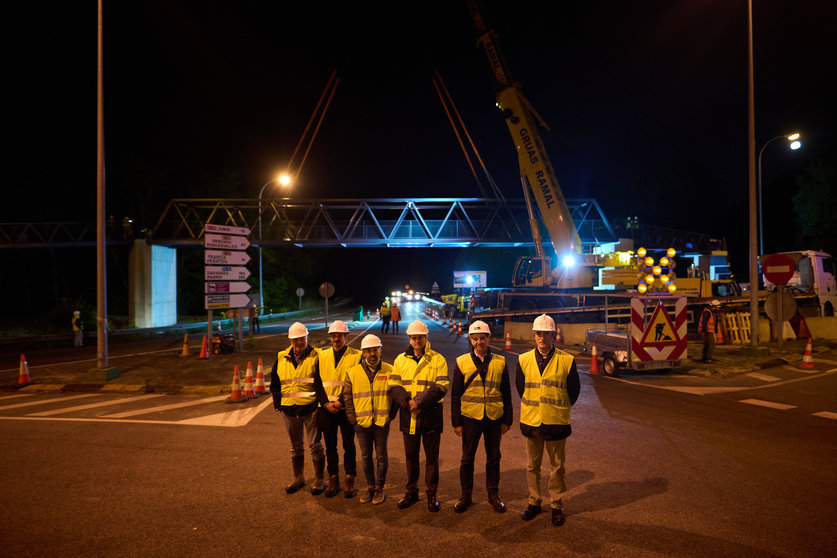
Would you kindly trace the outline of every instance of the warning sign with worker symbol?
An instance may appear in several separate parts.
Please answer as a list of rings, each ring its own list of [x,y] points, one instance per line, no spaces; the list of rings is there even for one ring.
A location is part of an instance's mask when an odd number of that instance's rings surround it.
[[[642,347],[651,347],[660,348],[671,345],[677,345],[680,340],[676,332],[673,324],[663,303],[659,302],[646,328],[640,343]]]

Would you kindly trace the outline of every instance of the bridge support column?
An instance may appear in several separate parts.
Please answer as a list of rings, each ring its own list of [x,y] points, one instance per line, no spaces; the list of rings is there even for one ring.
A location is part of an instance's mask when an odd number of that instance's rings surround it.
[[[176,250],[165,246],[153,245],[149,246],[144,239],[134,240],[129,259],[129,321],[136,327],[158,327],[172,325],[177,322],[177,281]]]

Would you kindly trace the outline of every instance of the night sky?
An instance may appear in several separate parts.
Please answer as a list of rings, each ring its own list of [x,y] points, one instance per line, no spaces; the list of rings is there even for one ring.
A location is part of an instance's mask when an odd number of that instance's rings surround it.
[[[480,196],[431,81],[438,69],[496,182],[509,198],[521,197],[515,148],[495,104],[492,78],[464,0],[405,2],[239,2],[160,0],[105,1],[105,100],[108,213],[136,217],[139,226],[152,226],[171,197],[256,197],[261,186],[285,166],[332,71],[337,69],[340,84],[292,195],[302,197]],[[511,70],[551,130],[541,132],[565,197],[595,197],[614,224],[636,214],[642,222],[726,236],[735,260],[747,261],[747,145],[746,0],[679,0],[518,2],[487,0],[482,4]],[[8,66],[13,101],[6,104],[14,140],[10,182],[24,203],[2,209],[1,221],[93,220],[95,207],[96,3],[65,3],[47,8],[29,4],[11,18],[27,31]],[[805,149],[794,153],[775,141],[763,157],[767,230],[790,208],[788,179],[812,159],[834,152],[836,132],[834,74],[837,58],[832,36],[837,14],[833,1],[754,0],[757,149],[774,136],[799,129]]]

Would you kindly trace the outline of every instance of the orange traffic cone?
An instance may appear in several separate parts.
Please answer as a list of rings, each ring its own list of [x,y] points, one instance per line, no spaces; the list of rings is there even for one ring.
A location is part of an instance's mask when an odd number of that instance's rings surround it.
[[[257,367],[257,371],[255,383],[254,388],[254,392],[257,396],[262,395],[267,393],[267,391],[264,380],[264,372],[262,360],[263,359],[259,358]]]
[[[563,340],[561,332],[560,326],[556,325],[556,335],[555,342],[561,344],[563,344]]]
[[[461,320],[457,322],[457,336],[461,336],[463,334],[462,329],[462,324]]]
[[[253,376],[251,363],[252,362],[248,361],[244,383],[244,396],[251,398],[255,398],[256,396],[253,385]]]
[[[30,385],[31,383],[29,374],[28,363],[25,358],[25,356],[22,352],[20,359],[20,363],[19,378],[14,387],[24,387]]]
[[[245,395],[243,395],[240,383],[240,376],[238,364],[234,366],[234,376],[230,396],[227,400],[228,403],[243,402],[247,401],[249,398]]]
[[[510,332],[507,332],[505,338],[505,345],[504,350],[508,351],[512,349],[512,344]]]
[[[451,319],[449,321],[449,328],[452,332],[455,328],[455,321],[452,316]]]
[[[816,368],[812,358],[812,342],[809,336],[807,343],[801,367],[809,369]]]
[[[184,336],[183,347],[182,351],[180,355],[182,357],[186,357],[191,356],[188,343],[188,333],[185,333]]]
[[[591,360],[589,372],[591,374],[597,375],[600,374],[597,351],[595,342],[594,344],[593,342],[591,352]]]
[[[443,316],[442,324],[443,326],[447,326],[447,317],[445,313]]]
[[[199,356],[200,359],[205,359],[209,358],[207,344],[207,337],[205,333],[203,336],[201,350]]]

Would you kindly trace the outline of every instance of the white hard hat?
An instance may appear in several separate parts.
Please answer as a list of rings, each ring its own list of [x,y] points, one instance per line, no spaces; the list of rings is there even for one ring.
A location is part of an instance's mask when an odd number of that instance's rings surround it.
[[[711,306],[717,307],[721,305],[719,300],[715,299],[713,299],[710,303]]]
[[[429,331],[426,325],[423,321],[419,320],[415,320],[409,324],[405,334],[410,335],[428,335]]]
[[[533,323],[532,331],[538,331],[555,332],[556,328],[554,320],[549,316],[545,314],[542,314],[535,319]]]
[[[349,333],[348,327],[346,323],[340,320],[335,320],[329,328],[328,333]]]
[[[488,325],[484,322],[480,320],[477,320],[470,325],[468,332],[469,335],[473,334],[482,333],[490,335],[490,329]]]
[[[74,315],[80,315],[80,311],[76,310],[75,312],[74,310]]]
[[[299,322],[295,322],[295,323],[291,325],[288,331],[288,338],[293,339],[300,338],[308,336],[308,331],[305,325]]]
[[[373,348],[378,347],[382,347],[382,344],[380,338],[372,334],[367,334],[363,339],[361,345],[361,349]]]

